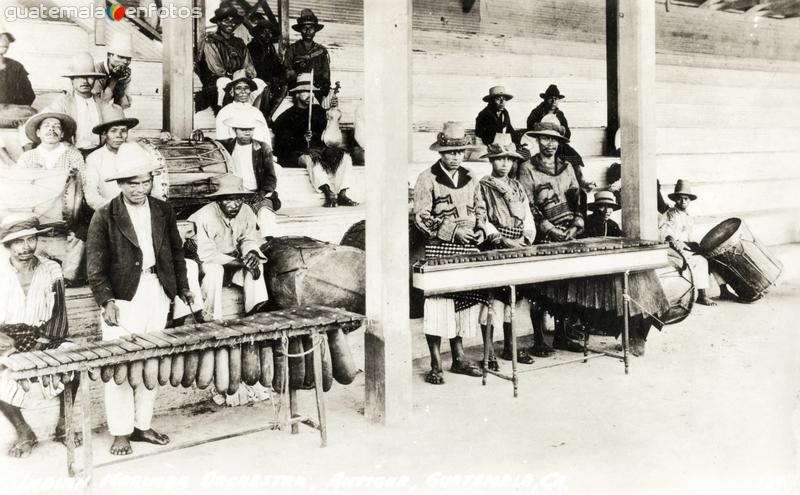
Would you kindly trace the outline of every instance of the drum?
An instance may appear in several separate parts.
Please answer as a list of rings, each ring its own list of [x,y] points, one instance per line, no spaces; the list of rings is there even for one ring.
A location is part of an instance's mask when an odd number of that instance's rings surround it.
[[[365,254],[363,250],[328,243],[307,237],[295,236],[286,236],[273,239],[261,249],[268,259],[266,269],[266,279],[271,299],[281,308],[287,308],[299,305],[320,305],[340,308],[363,314],[365,310]]]
[[[692,273],[684,256],[678,251],[670,249],[669,256],[670,266],[655,270],[669,303],[669,309],[657,315],[659,322],[654,322],[657,327],[681,322],[689,316],[695,301],[695,290]]]
[[[700,250],[710,260],[710,266],[716,270],[743,302],[753,302],[763,297],[770,287],[774,285],[781,274],[783,267],[780,261],[773,257],[751,232],[742,219],[730,218],[720,223],[705,235],[700,244]]]
[[[232,169],[232,160],[229,154],[220,143],[213,141],[172,140],[164,141],[157,139],[144,138],[137,140],[150,154],[160,167],[154,175],[154,183],[151,195],[159,199],[168,200],[180,218],[184,218],[209,202],[204,196],[215,191],[216,187],[211,180],[219,175],[229,173]]]

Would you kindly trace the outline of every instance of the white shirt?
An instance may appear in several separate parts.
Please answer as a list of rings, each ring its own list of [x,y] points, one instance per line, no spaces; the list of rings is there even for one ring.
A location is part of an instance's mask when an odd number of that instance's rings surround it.
[[[40,163],[48,170],[53,170],[57,165],[61,156],[67,151],[68,147],[64,142],[60,142],[54,149],[50,150],[41,145],[36,147],[40,159],[41,159]]]
[[[223,107],[218,114],[216,118],[216,140],[222,140],[235,137],[234,129],[224,125],[224,121],[237,115],[243,115],[256,120],[258,125],[254,128],[253,139],[263,142],[271,147],[271,141],[270,132],[266,120],[261,112],[249,103],[231,102]]]
[[[450,180],[453,186],[453,187],[457,187],[456,181],[456,177],[458,172],[458,168],[452,171],[450,171],[441,163],[440,162],[440,166],[442,170],[445,174]]]
[[[249,191],[256,191],[258,187],[252,160],[252,143],[247,145],[241,145],[236,143],[232,154],[234,174],[242,179],[244,188]]]
[[[132,222],[139,246],[142,252],[142,269],[143,271],[155,265],[155,256],[153,244],[151,217],[148,198],[142,205],[133,205],[124,200],[122,200],[127,210]]]
[[[86,168],[84,174],[84,196],[87,203],[92,209],[96,210],[121,193],[116,181],[106,182],[104,179],[117,172],[117,154],[110,151],[107,146],[103,147],[89,154],[86,159]]]
[[[76,138],[76,147],[80,149],[90,149],[96,147],[98,143],[98,136],[92,132],[92,128],[100,124],[100,118],[98,106],[93,98],[84,98],[76,94],[74,99],[76,111],[75,119],[77,126],[75,140]]]

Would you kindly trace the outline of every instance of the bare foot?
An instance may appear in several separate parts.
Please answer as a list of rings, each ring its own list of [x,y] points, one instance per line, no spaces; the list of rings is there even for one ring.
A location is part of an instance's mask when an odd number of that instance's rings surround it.
[[[425,375],[425,381],[428,383],[437,385],[444,384],[443,372],[439,369],[432,369]]]
[[[157,445],[165,445],[171,441],[167,435],[159,433],[152,429],[142,430],[134,428],[133,432],[130,436],[130,441],[137,442],[145,442]]]
[[[19,435],[17,439],[8,451],[8,456],[16,458],[24,458],[29,456],[34,447],[38,444],[38,440],[32,430]]]
[[[702,297],[704,298],[697,298],[695,303],[707,306],[716,306],[717,304],[713,301],[707,297]]]
[[[132,454],[132,448],[128,436],[115,436],[112,444],[110,448],[110,452],[112,455],[116,455],[120,456]]]

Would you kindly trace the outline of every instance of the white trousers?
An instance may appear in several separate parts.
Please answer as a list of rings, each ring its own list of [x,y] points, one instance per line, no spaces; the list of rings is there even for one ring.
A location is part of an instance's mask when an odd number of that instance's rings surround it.
[[[218,264],[204,263],[203,268],[205,275],[201,285],[205,301],[204,311],[215,320],[223,320],[222,294],[224,273],[224,267]],[[245,311],[249,311],[258,304],[268,300],[268,294],[265,282],[265,264],[261,263],[261,275],[256,281],[246,269],[240,269],[233,275],[232,282],[243,288]]]
[[[165,326],[170,302],[155,274],[143,273],[136,292],[131,301],[116,300],[116,304],[120,311],[119,326],[108,326],[101,317],[101,325],[103,340],[116,339],[132,333],[149,333],[163,330]],[[145,430],[150,429],[157,389],[149,390],[143,386],[132,388],[128,382],[118,385],[111,379],[105,386],[105,400],[106,414],[109,432],[113,436],[123,436],[130,435],[134,428]]]
[[[510,304],[506,304],[502,301],[495,299],[492,301],[493,317],[492,324],[494,328],[498,328],[502,329],[503,323],[511,323],[511,308]],[[481,305],[481,311],[479,320],[481,325],[486,325],[488,320],[488,305]]]
[[[330,174],[324,169],[320,163],[315,161],[308,155],[302,155],[298,158],[298,162],[306,167],[308,172],[310,181],[315,191],[318,191],[321,186],[328,185],[335,194],[342,190],[350,188],[350,179],[352,172],[352,157],[346,152],[342,158],[334,174]]]
[[[196,311],[201,310],[204,306],[203,298],[199,280],[199,266],[194,260],[186,259],[187,276],[189,288],[195,299],[192,307]],[[188,315],[192,312],[188,305],[181,300],[178,296],[175,296],[173,306],[173,319],[181,318]]]
[[[699,254],[693,254],[688,252],[684,252],[693,277],[695,288],[699,290],[704,290],[709,288],[709,268],[707,259]]]
[[[257,218],[257,224],[262,236],[268,236],[277,237],[281,235],[278,232],[277,216],[276,216],[275,212],[266,207],[262,207],[256,212]]]

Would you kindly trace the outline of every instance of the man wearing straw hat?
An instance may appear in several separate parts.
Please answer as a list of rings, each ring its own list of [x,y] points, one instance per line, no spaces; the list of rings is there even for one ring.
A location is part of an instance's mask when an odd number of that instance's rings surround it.
[[[225,174],[217,180],[218,189],[207,196],[215,202],[206,205],[189,217],[196,227],[197,252],[205,275],[202,282],[202,289],[205,300],[205,311],[207,316],[216,320],[222,319],[222,289],[224,285],[232,283],[243,288],[245,312],[252,313],[259,311],[268,299],[264,266],[265,260],[259,249],[264,240],[258,230],[257,218],[250,206],[244,204],[245,197],[252,194],[243,187],[242,179],[232,174]]]
[[[288,72],[289,83],[293,85],[300,74],[314,72],[314,96],[321,105],[324,99],[330,92],[331,85],[330,72],[330,57],[326,47],[314,41],[317,32],[323,29],[324,25],[319,23],[318,18],[311,9],[302,9],[296,24],[292,25],[292,29],[301,34],[301,39],[290,45],[285,52],[284,59]]]
[[[77,172],[83,172],[84,162],[82,155],[71,143],[76,130],[76,122],[68,115],[61,112],[43,112],[30,117],[22,128],[26,137],[36,148],[23,152],[15,165],[19,168],[31,168],[53,170],[67,170]]]
[[[225,125],[225,121],[234,117],[242,116],[255,121],[253,138],[272,147],[272,141],[269,129],[265,117],[255,105],[255,101],[264,89],[263,82],[249,78],[245,70],[239,70],[234,73],[231,81],[225,86],[225,93],[231,96],[233,100],[222,108],[216,116],[216,140],[221,141],[236,137],[232,127]],[[259,89],[258,83],[263,84]]]
[[[195,299],[189,288],[181,238],[177,228],[175,212],[169,204],[149,196],[153,183],[152,173],[156,167],[147,151],[136,143],[123,143],[117,153],[118,171],[107,177],[106,181],[117,181],[121,194],[95,211],[89,229],[87,247],[88,280],[95,300],[101,308],[101,327],[104,341],[136,333],[160,332],[165,327],[171,300],[178,296],[191,307]],[[105,403],[109,431],[114,438],[110,451],[114,456],[132,454],[131,441],[139,441],[162,445],[169,443],[169,437],[152,429],[151,422],[157,389],[149,390],[143,386],[132,388],[127,381],[119,386],[112,380],[105,384]]]
[[[96,63],[96,70],[104,76],[96,80],[93,90],[94,94],[99,96],[104,103],[113,103],[125,109],[131,107],[131,100],[128,91],[132,76],[130,66],[134,52],[132,35],[127,33],[116,33],[106,48],[107,56],[105,61]]]
[[[0,224],[0,241],[7,255],[0,264],[0,355],[37,350],[53,349],[70,345],[64,341],[68,335],[68,325],[65,298],[65,287],[61,269],[58,263],[36,254],[38,235],[51,230],[41,228],[37,217],[27,214],[15,213],[7,216]],[[38,439],[20,411],[30,393],[14,380],[10,380],[0,373],[0,410],[16,430],[17,438],[7,453],[12,457],[27,457],[38,443]],[[64,391],[64,385],[52,383],[48,380],[40,380],[41,391],[45,398],[52,398]],[[55,438],[63,442],[65,437],[64,413],[66,403],[61,399]],[[74,394],[77,389],[77,379],[70,383]],[[75,441],[79,446],[83,437],[76,433]]]
[[[481,141],[475,143],[485,146],[494,142],[496,133],[504,133],[510,135],[513,140],[514,129],[508,111],[505,106],[507,101],[512,99],[513,95],[507,93],[504,86],[495,86],[490,88],[489,93],[483,97],[483,101],[487,103],[486,107],[480,111],[475,120],[475,135]],[[484,153],[486,148],[481,148]]]
[[[313,103],[311,92],[317,89],[312,83],[311,74],[299,74],[296,84],[289,92],[293,96],[294,105],[282,113],[276,120],[274,125],[275,137],[275,153],[282,167],[306,167],[312,187],[325,195],[324,207],[349,206],[358,206],[357,202],[348,197],[346,192],[350,185],[350,178],[352,171],[352,158],[343,147],[330,148],[322,140],[322,134],[327,124],[326,113],[321,106]]]
[[[613,192],[609,191],[599,191],[594,194],[594,201],[588,205],[588,209],[594,212],[586,218],[585,229],[581,237],[623,237],[622,231],[618,224],[610,217],[612,213],[620,209],[620,207]]]

